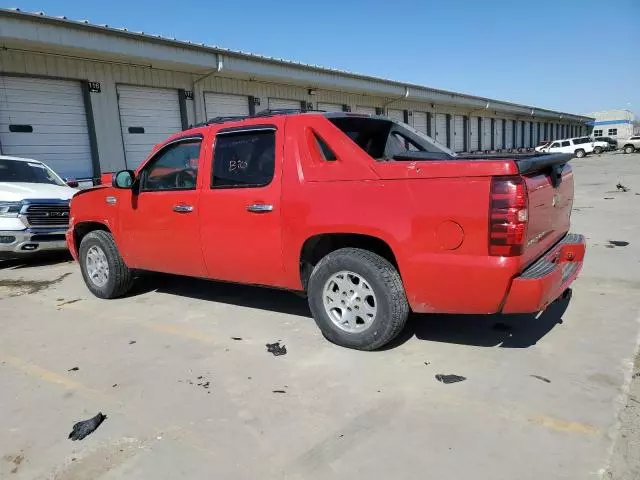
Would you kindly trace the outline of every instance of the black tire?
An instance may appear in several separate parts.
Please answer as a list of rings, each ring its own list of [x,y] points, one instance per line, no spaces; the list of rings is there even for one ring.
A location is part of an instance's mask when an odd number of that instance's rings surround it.
[[[125,264],[119,253],[112,234],[106,231],[97,230],[89,233],[82,239],[79,250],[79,261],[83,278],[87,287],[95,296],[105,299],[110,299],[119,297],[127,293],[132,288],[134,279],[132,272]],[[103,285],[97,285],[89,276],[87,272],[87,252],[94,246],[101,250],[105,254],[108,267],[107,282]]]
[[[575,155],[577,158],[581,158],[585,157],[586,153],[585,150],[581,149],[579,149],[575,151]]]
[[[307,290],[309,305],[314,319],[325,337],[330,341],[344,347],[370,351],[380,348],[395,338],[402,330],[408,318],[409,308],[401,278],[397,270],[390,262],[378,255],[366,250],[355,248],[343,248],[330,253],[320,260],[313,270],[309,281]],[[369,284],[375,295],[377,311],[374,320],[365,331],[354,333],[345,331],[338,327],[330,318],[323,304],[324,288],[330,277],[341,271],[349,271],[361,276]]]
[[[628,154],[634,153],[635,149],[633,146],[629,145],[627,146],[625,146],[624,151],[627,155]]]
[[[594,153],[597,154],[598,154],[602,153],[603,149],[600,147],[595,147],[594,149]]]

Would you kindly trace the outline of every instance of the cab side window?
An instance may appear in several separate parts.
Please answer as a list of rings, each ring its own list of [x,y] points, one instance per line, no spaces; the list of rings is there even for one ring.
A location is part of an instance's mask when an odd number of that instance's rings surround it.
[[[570,141],[563,141],[562,143],[562,147],[565,147],[570,146]]]
[[[218,133],[215,141],[213,163],[213,171],[211,183],[211,188],[263,187],[267,185],[272,181],[275,171],[275,128],[270,128],[253,129]]]
[[[170,190],[194,190],[196,186],[201,143],[201,138],[190,138],[170,144],[156,154],[142,170],[140,178],[140,190],[148,192]]]
[[[559,142],[555,142],[549,147],[552,148],[556,148],[560,147],[560,143]]]

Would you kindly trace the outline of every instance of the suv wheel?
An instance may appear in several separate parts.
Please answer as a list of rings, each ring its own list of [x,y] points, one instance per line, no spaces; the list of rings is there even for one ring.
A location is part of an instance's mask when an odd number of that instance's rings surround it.
[[[583,158],[586,154],[585,150],[581,149],[579,149],[575,151],[575,156],[578,158]]]
[[[602,153],[603,149],[600,147],[595,147],[594,149],[594,153],[597,154],[598,154]]]
[[[318,326],[326,338],[334,343],[345,347],[363,350],[374,350],[388,343],[400,333],[406,322],[409,312],[409,307],[399,273],[390,262],[378,255],[366,250],[355,248],[343,248],[330,253],[318,262],[311,275],[308,286],[308,297],[310,309]]]
[[[624,152],[628,154],[633,153],[635,150],[633,146],[629,145],[625,147]]]
[[[107,299],[115,298],[124,295],[131,289],[133,282],[133,276],[131,270],[127,267],[119,254],[115,242],[111,233],[99,230],[91,232],[82,239],[79,250],[79,262],[85,283],[90,291],[97,297]]]

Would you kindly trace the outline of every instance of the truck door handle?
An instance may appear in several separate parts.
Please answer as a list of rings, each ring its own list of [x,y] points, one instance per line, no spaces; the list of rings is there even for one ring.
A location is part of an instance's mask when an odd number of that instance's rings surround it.
[[[251,204],[246,207],[247,211],[254,213],[268,213],[273,211],[273,205],[269,204]]]
[[[173,211],[179,213],[191,213],[193,210],[193,206],[185,204],[178,204],[173,206]]]

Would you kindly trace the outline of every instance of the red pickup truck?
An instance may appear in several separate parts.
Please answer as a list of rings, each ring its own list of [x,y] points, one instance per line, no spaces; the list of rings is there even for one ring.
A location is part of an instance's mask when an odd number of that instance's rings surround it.
[[[568,233],[573,199],[573,177],[568,155],[524,154],[459,156],[407,125],[386,118],[344,113],[298,113],[270,111],[252,117],[215,119],[175,135],[156,147],[136,171],[124,170],[112,175],[112,183],[76,193],[72,200],[67,242],[89,289],[101,299],[122,296],[131,288],[135,270],[155,271],[306,292],[313,317],[328,340],[347,347],[370,350],[384,346],[402,330],[410,311],[476,314],[539,312],[563,293],[580,272],[586,247],[582,236]]]

